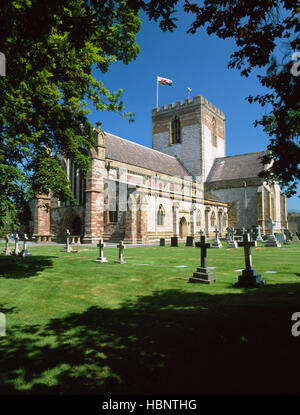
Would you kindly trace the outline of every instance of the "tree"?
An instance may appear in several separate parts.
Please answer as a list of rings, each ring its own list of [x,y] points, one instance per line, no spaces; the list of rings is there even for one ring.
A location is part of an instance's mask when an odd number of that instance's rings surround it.
[[[101,81],[95,79],[92,72],[95,67],[105,73],[109,68],[110,64],[118,60],[127,64],[138,56],[139,48],[135,41],[135,37],[140,28],[137,7],[132,7],[127,0],[70,0],[3,0],[1,4],[0,27],[1,52],[5,54],[7,67],[5,76],[0,76],[0,217],[9,209],[14,208],[14,197],[20,190],[29,198],[39,193],[47,194],[51,191],[54,197],[75,202],[67,179],[56,156],[58,152],[71,159],[84,176],[89,168],[88,150],[94,143],[92,126],[87,119],[88,110],[86,102],[87,97],[99,111],[116,111],[130,119],[132,114],[124,113],[121,90],[110,92]]]
[[[193,34],[200,28],[204,27],[209,35],[214,34],[223,39],[232,38],[236,41],[237,50],[231,55],[228,67],[240,69],[242,75],[247,77],[255,66],[267,70],[264,75],[259,75],[259,79],[262,85],[271,90],[268,94],[247,97],[249,102],[258,102],[263,106],[269,104],[272,109],[269,114],[256,121],[254,125],[261,124],[270,137],[270,142],[268,146],[269,154],[263,158],[263,162],[272,162],[271,166],[262,176],[268,181],[278,181],[285,190],[285,195],[290,196],[296,193],[296,187],[300,177],[300,62],[292,62],[293,51],[300,51],[300,40],[299,36],[300,28],[299,15],[300,9],[298,0],[205,0],[201,5],[185,0],[184,10],[195,15],[195,19],[188,31]],[[178,1],[152,0],[143,3],[143,8],[148,14],[149,18],[156,21],[160,20],[160,27],[164,30],[173,30],[176,26],[176,19],[173,15]],[[279,47],[287,52],[283,58],[283,64],[279,63]]]

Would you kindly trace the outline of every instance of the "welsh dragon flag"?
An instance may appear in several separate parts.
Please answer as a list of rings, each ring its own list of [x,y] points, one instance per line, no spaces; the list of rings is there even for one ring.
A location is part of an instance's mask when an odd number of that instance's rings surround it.
[[[158,84],[172,86],[173,81],[169,79],[165,78],[164,78],[157,76],[157,82]]]

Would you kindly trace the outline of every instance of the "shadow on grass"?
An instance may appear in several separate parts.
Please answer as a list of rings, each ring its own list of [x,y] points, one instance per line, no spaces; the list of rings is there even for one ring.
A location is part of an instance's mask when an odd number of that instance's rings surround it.
[[[299,353],[300,339],[291,335],[291,316],[300,300],[300,283],[270,287],[266,290],[245,290],[244,294],[211,295],[204,293],[189,293],[176,290],[159,291],[150,296],[140,297],[136,302],[127,302],[117,309],[109,309],[93,306],[82,313],[74,313],[66,317],[52,320],[45,326],[17,326],[7,329],[7,337],[0,339],[1,394],[29,393],[34,394],[220,394],[299,393]],[[26,387],[27,391],[21,390],[19,386]]]
[[[8,278],[15,279],[24,278],[28,278],[36,275],[40,272],[47,267],[52,267],[53,263],[52,259],[57,257],[45,256],[18,257],[14,256],[0,256],[0,278]]]

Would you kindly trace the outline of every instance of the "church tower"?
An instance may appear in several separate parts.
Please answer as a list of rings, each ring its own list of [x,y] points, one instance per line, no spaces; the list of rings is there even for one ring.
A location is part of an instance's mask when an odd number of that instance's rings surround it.
[[[152,110],[152,148],[159,151],[176,157],[184,166],[191,176],[200,177],[205,181],[216,158],[225,156],[225,114],[202,96],[198,95],[191,100],[179,101],[175,105],[172,103]]]

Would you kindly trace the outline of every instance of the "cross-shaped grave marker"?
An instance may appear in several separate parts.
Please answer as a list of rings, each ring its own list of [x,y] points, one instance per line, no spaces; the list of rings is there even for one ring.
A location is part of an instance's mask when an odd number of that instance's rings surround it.
[[[206,243],[206,238],[205,236],[201,236],[201,240],[200,241],[199,246],[201,250],[201,266],[197,268],[197,271],[193,273],[193,277],[190,278],[189,281],[194,283],[195,282],[209,284],[210,284],[217,281],[216,280],[213,273],[207,268],[207,249],[211,248],[211,245],[208,243]]]
[[[261,233],[261,226],[259,225],[256,227],[257,231],[256,241],[263,242],[262,236]]]
[[[78,252],[77,250],[73,250],[71,246],[70,239],[70,234],[71,236],[69,229],[67,229],[66,232],[66,244],[63,250],[63,252]]]
[[[252,261],[251,248],[258,245],[256,241],[250,241],[249,235],[248,233],[243,235],[243,242],[238,242],[238,246],[244,248],[244,252],[245,262],[246,268],[242,271],[242,275],[238,276],[238,282],[234,285],[237,287],[257,287],[265,284],[265,281],[261,280],[261,275],[257,274],[256,270],[252,268]]]
[[[117,248],[119,248],[119,259],[114,261],[115,263],[119,263],[122,264],[126,263],[123,258],[123,251],[125,248],[125,244],[124,246],[123,241],[120,241],[119,245],[117,245]]]
[[[270,233],[267,237],[267,239],[265,243],[265,247],[280,247],[281,245],[277,240],[274,234],[275,223],[271,220],[269,222]]]
[[[213,242],[211,247],[214,248],[222,248],[222,245],[219,239],[218,240],[219,230],[216,226],[215,231],[215,238]]]
[[[95,262],[101,263],[108,262],[108,260],[104,257],[103,252],[103,248],[104,250],[105,245],[103,241],[103,239],[100,239],[98,244],[97,247],[99,247],[99,256]]]
[[[28,237],[27,234],[24,234],[23,243],[23,249],[20,254],[20,256],[31,256],[31,253],[28,251],[27,246]]]

